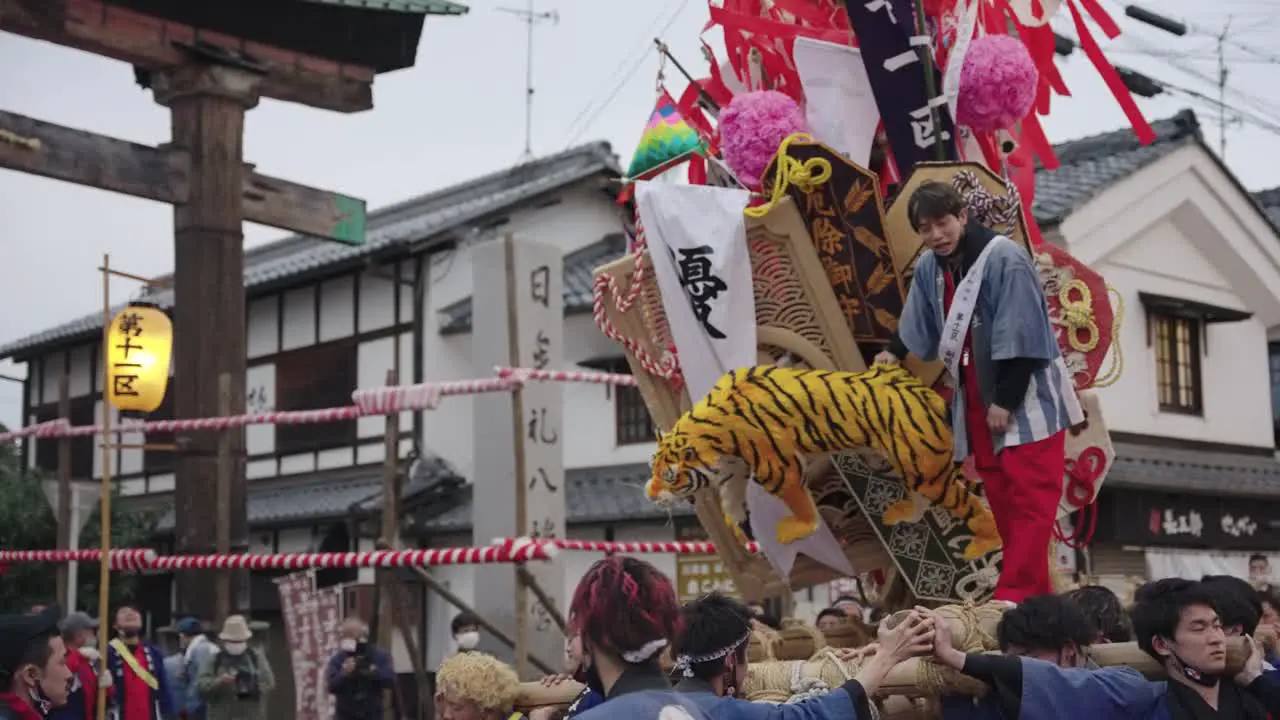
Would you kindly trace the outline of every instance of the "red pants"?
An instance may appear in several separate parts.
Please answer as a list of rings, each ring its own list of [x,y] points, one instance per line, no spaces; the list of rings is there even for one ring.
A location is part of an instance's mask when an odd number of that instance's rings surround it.
[[[1062,492],[1065,464],[1065,430],[1041,441],[1006,448],[996,455],[986,420],[986,407],[982,400],[975,367],[969,365],[963,368],[967,431],[970,450],[1003,543],[1003,564],[993,598],[1017,603],[1030,596],[1053,593],[1048,552]]]

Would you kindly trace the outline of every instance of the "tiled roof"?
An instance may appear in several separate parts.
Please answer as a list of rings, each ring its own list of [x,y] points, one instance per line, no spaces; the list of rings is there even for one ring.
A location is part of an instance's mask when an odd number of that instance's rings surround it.
[[[1034,217],[1044,227],[1060,223],[1070,213],[1117,181],[1121,180],[1189,142],[1201,140],[1200,126],[1192,110],[1184,110],[1172,117],[1151,122],[1158,138],[1150,145],[1142,146],[1131,128],[1109,132],[1055,145],[1060,167],[1052,171],[1039,168],[1036,174],[1036,194],[1033,206]]]
[[[383,471],[381,466],[365,466],[309,475],[287,484],[268,487],[256,486],[252,480],[249,485],[247,514],[250,527],[300,524],[344,519],[352,515],[352,509],[357,506],[363,511],[377,510],[381,505]],[[431,456],[427,461],[415,465],[416,472],[403,489],[402,498],[407,503],[430,488],[464,483],[445,461]],[[174,512],[171,507],[160,519],[156,528],[157,533],[171,532],[174,527]]]
[[[564,256],[563,282],[564,312],[568,314],[590,311],[593,301],[593,271],[598,267],[622,256],[626,248],[626,238],[622,233],[608,235],[597,242],[577,250]],[[471,331],[472,311],[472,298],[465,298],[440,310],[441,317],[440,333],[447,335]]]
[[[1117,441],[1115,447],[1117,457],[1103,487],[1137,489],[1248,497],[1252,496],[1273,498],[1280,489],[1280,461],[1267,456],[1150,445]]]
[[[637,520],[660,520],[669,516],[667,511],[651,502],[644,496],[642,488],[650,472],[647,463],[607,467],[567,470],[566,475],[566,515],[568,524],[604,523]],[[471,528],[473,507],[470,486],[460,490],[453,504],[440,504],[445,508],[423,505],[416,523],[421,531],[434,534],[464,532]],[[692,516],[692,505],[681,504],[672,508],[670,516]]]
[[[1280,187],[1277,187],[1253,193],[1252,196],[1274,225],[1280,228]]]
[[[618,176],[621,171],[608,143],[597,142],[491,174],[371,212],[367,221],[367,244],[351,246],[304,236],[292,236],[245,252],[245,284],[251,296],[299,283],[305,278],[336,273],[354,267],[372,257],[398,253],[424,241],[448,239],[451,232],[504,209],[600,173]],[[21,361],[46,346],[92,339],[101,332],[101,311],[0,346],[0,359],[13,357]],[[171,307],[173,300],[172,290],[163,290],[148,298],[162,307]]]

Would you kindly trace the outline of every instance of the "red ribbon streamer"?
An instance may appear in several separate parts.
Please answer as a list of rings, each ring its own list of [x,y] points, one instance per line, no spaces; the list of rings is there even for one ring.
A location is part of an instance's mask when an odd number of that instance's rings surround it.
[[[1156,140],[1155,132],[1142,115],[1129,91],[1125,86],[1117,71],[1106,58],[1087,26],[1075,0],[1065,0],[1072,17],[1075,29],[1082,49],[1098,71],[1129,120],[1138,138],[1145,145],[1150,144]],[[1096,0],[1081,0],[1093,19],[1110,38],[1119,33],[1119,29],[1107,13],[1097,4]]]

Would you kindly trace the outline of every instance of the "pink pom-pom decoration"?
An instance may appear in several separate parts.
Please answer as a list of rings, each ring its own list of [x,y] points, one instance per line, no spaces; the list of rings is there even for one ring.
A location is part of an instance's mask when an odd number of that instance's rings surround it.
[[[792,98],[780,92],[770,90],[749,92],[735,96],[719,115],[720,144],[724,160],[740,181],[753,189],[758,189],[762,175],[785,138],[796,133],[809,131],[803,111]]]
[[[1028,114],[1034,106],[1037,92],[1038,71],[1027,49],[1019,39],[1006,35],[986,35],[973,40],[963,61],[957,105],[957,122],[976,131],[989,132],[1009,128]]]

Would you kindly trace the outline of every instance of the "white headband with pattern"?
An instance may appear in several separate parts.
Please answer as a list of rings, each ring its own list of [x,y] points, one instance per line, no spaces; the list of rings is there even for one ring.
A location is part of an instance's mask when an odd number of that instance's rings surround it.
[[[675,658],[673,670],[678,671],[686,678],[694,678],[693,665],[714,661],[727,657],[749,641],[752,631],[749,629],[742,637],[730,645],[705,655],[693,656],[682,654]]]
[[[667,640],[663,639],[658,639],[646,643],[638,649],[629,651],[625,651],[621,653],[622,658],[627,662],[631,664],[639,664],[650,660],[654,655],[667,646]]]

